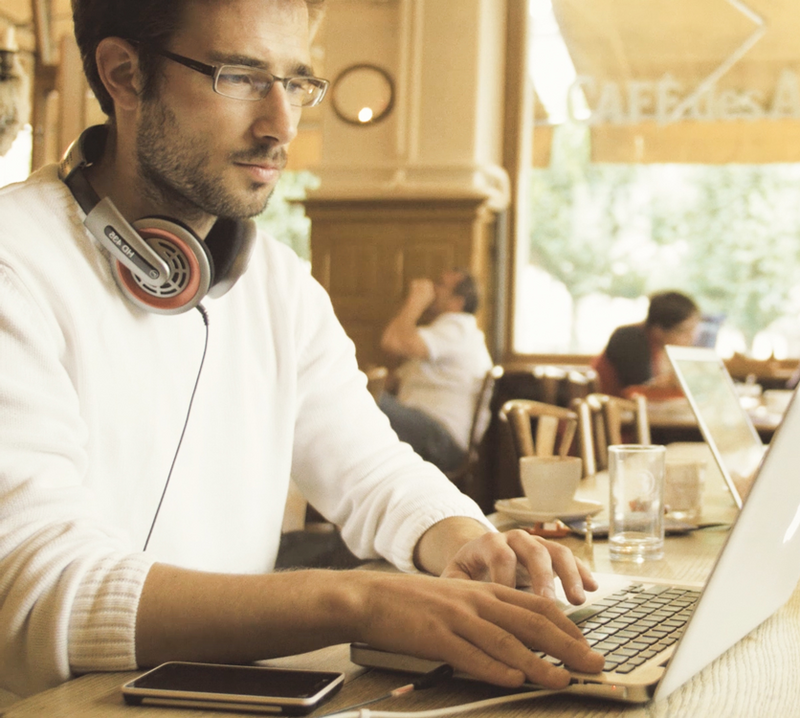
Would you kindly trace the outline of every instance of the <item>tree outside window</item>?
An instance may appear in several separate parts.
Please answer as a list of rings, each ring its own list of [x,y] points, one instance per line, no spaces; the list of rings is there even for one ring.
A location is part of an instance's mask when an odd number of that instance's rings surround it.
[[[778,355],[800,355],[800,300],[796,287],[800,287],[800,166],[791,164],[705,166],[687,164],[639,165],[590,162],[588,128],[577,124],[564,124],[555,129],[550,168],[530,170],[530,262],[566,289],[570,300],[563,303],[563,321],[572,328],[558,349],[566,353],[597,353],[613,328],[647,309],[644,296],[658,289],[675,288],[694,296],[705,314],[723,317],[730,347],[737,350],[757,348],[759,339]],[[634,301],[627,316],[607,317],[607,326],[593,333],[582,328],[593,305],[611,307],[615,298]],[[764,330],[780,329],[782,333],[767,341]]]

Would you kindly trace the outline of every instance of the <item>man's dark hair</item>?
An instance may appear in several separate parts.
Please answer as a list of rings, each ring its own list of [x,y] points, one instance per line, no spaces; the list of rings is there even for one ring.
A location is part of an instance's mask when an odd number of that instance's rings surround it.
[[[458,272],[462,278],[455,286],[453,290],[454,294],[463,298],[464,302],[463,311],[471,314],[475,314],[478,308],[479,302],[479,294],[477,284],[471,273],[461,268],[455,268],[454,271]]]
[[[666,330],[671,329],[691,317],[699,314],[699,308],[692,298],[687,295],[677,291],[663,291],[651,295],[646,322],[646,326],[658,326]]]
[[[116,37],[137,42],[139,46],[139,62],[144,81],[142,97],[146,99],[153,95],[157,73],[164,59],[149,50],[163,50],[178,28],[185,3],[190,0],[72,0],[72,7],[75,37],[81,53],[85,75],[104,113],[113,119],[114,113],[113,101],[100,79],[95,58],[98,45],[105,37]],[[309,16],[313,22],[321,12],[324,0],[304,0],[308,6]]]
[[[142,48],[140,55],[140,66],[144,79],[142,94],[145,98],[152,93],[155,79],[161,60],[156,54],[144,50],[148,47],[163,49],[169,39],[177,30],[183,8],[182,0],[80,0],[72,0],[72,7],[75,36],[81,53],[84,69],[88,82],[104,113],[110,117],[114,117],[114,105],[111,97],[100,79],[95,57],[99,42],[107,37],[118,37],[139,42]]]

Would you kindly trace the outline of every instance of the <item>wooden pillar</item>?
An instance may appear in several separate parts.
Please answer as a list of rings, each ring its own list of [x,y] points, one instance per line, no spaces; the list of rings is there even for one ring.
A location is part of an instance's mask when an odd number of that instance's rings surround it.
[[[330,101],[321,106],[322,152],[317,172],[322,184],[305,203],[311,222],[312,272],[328,290],[340,320],[356,344],[360,365],[391,363],[378,347],[381,332],[406,295],[411,278],[437,278],[443,269],[458,266],[469,269],[478,280],[483,301],[477,317],[493,351],[497,324],[496,307],[499,272],[497,239],[509,198],[508,178],[502,167],[506,0],[330,0],[324,25],[326,71],[333,82]],[[384,120],[363,126],[347,122],[334,111],[338,76],[363,63],[379,67],[390,77],[396,94],[392,110]]]
[[[495,293],[492,256],[494,249],[494,212],[488,207],[486,198],[478,195],[447,197],[394,197],[355,199],[311,199],[306,201],[306,211],[312,222],[311,245],[313,274],[328,291],[339,319],[356,346],[359,364],[362,368],[376,364],[393,365],[392,359],[382,353],[379,346],[381,332],[403,301],[411,279],[421,277],[436,278],[444,269],[457,266],[469,269],[475,276],[481,288],[481,304],[477,319],[487,335],[491,336]]]

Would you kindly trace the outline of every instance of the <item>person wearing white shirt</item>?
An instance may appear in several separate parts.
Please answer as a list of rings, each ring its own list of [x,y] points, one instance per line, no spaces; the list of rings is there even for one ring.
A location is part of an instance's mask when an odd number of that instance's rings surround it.
[[[463,269],[444,271],[436,283],[426,279],[413,280],[405,303],[383,331],[381,345],[384,350],[405,360],[396,371],[398,386],[396,395],[385,393],[379,398],[379,405],[386,414],[400,439],[410,444],[418,454],[444,471],[455,469],[465,458],[478,395],[485,376],[492,364],[483,333],[477,325],[475,314],[478,307],[478,294],[474,278]]]

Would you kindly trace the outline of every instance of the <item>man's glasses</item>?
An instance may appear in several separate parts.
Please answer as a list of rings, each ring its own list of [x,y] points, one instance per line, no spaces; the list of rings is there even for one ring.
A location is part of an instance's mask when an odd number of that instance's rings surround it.
[[[214,91],[222,96],[247,101],[258,101],[266,98],[276,81],[284,86],[289,104],[299,107],[311,107],[319,104],[325,95],[329,85],[328,80],[310,76],[295,76],[283,78],[274,75],[262,69],[239,65],[227,65],[213,66],[164,50],[149,48],[154,52],[166,58],[212,78]]]

